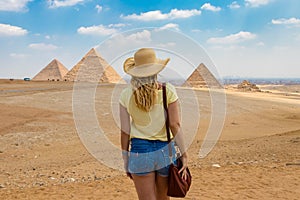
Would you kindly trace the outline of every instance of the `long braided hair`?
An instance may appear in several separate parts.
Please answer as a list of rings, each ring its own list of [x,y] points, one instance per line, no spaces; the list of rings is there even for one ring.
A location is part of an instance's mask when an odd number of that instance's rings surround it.
[[[155,104],[157,100],[158,91],[159,85],[157,79],[157,75],[152,75],[154,76],[145,77],[139,78],[141,77],[132,77],[131,82],[131,83],[133,87],[133,92],[135,100],[137,107],[146,112],[150,111]]]

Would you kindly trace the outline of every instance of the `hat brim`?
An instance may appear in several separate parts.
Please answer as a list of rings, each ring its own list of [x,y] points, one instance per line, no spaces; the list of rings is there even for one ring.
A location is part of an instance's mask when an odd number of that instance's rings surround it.
[[[128,60],[130,63],[127,64],[132,66],[129,67],[126,67],[126,61],[124,64],[124,71],[128,74],[135,77],[148,77],[157,74],[165,68],[170,59],[168,58],[169,59],[161,60],[157,60],[157,62],[152,64],[148,64],[137,66],[132,65],[132,62]]]

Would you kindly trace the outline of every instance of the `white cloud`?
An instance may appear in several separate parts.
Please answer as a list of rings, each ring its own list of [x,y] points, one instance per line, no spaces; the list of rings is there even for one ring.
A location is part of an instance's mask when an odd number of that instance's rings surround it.
[[[162,48],[165,48],[172,47],[176,46],[176,43],[174,42],[167,42],[169,43],[161,44],[156,45],[160,47]]]
[[[47,0],[48,2],[49,7],[52,8],[64,7],[73,6],[78,4],[81,3],[82,3],[86,0]]]
[[[265,43],[263,42],[259,42],[255,45],[260,46],[265,46]]]
[[[195,33],[199,33],[204,32],[202,30],[198,29],[192,29],[191,32]]]
[[[119,23],[117,24],[109,24],[108,26],[109,28],[113,27],[118,28],[127,26],[128,24]]]
[[[112,29],[113,25],[110,25],[110,27],[107,27],[103,25],[99,25],[97,26],[85,27],[81,27],[76,31],[80,34],[87,35],[93,35],[106,36],[114,34],[118,32],[118,30],[114,28],[113,27]]]
[[[210,38],[207,42],[213,44],[231,44],[238,43],[249,40],[256,38],[256,35],[252,33],[248,32],[240,31],[242,32],[236,33],[238,34],[233,34],[223,37]]]
[[[151,40],[151,32],[147,30],[143,30],[143,31],[132,34],[126,37],[125,39],[129,41],[133,41],[137,42],[141,41],[146,42],[150,42]]]
[[[23,54],[12,53],[11,52],[10,57],[15,58],[24,58],[28,56],[29,55]]]
[[[247,49],[245,46],[237,45],[232,45],[230,44],[225,46],[220,45],[216,45],[209,47],[211,50],[214,50],[229,51],[234,52],[239,52],[244,50]]]
[[[286,18],[283,18],[279,19],[274,19],[272,20],[272,24],[279,25],[300,25],[300,19],[294,18],[284,19]]]
[[[172,9],[170,13],[168,14],[170,18],[171,19],[184,18],[188,18],[196,15],[200,15],[201,13],[201,11],[196,9],[188,10],[182,10]]]
[[[257,7],[261,6],[266,5],[271,2],[269,1],[271,0],[245,0],[245,2],[246,6],[253,7]]]
[[[20,27],[14,26],[7,24],[0,24],[0,36],[22,36],[27,34],[28,32],[28,31]]]
[[[179,31],[179,25],[177,24],[171,23],[169,23],[165,25],[157,29],[157,30],[161,30],[172,29],[178,31]]]
[[[27,3],[31,2],[33,0],[1,0],[0,3],[0,11],[26,11],[27,9],[26,7]]]
[[[112,39],[108,41],[109,48],[113,47],[113,48],[117,47],[117,46],[121,48],[121,47],[130,46],[130,48],[134,48],[134,46],[138,46],[141,44],[145,45],[150,42],[151,42],[151,32],[147,30],[144,30],[142,31],[127,35],[124,35],[127,33],[115,35]]]
[[[227,6],[231,9],[237,9],[241,7],[237,2],[238,1],[235,1],[233,2],[229,5]]]
[[[207,10],[215,12],[221,11],[221,7],[217,7],[210,4],[210,3],[206,3],[202,5],[201,8],[203,10]]]
[[[30,43],[28,47],[35,50],[54,50],[58,48],[58,47],[52,44],[38,43],[32,43],[31,45]]]
[[[159,10],[151,11],[143,13],[138,14],[140,15],[134,14],[133,14],[126,16],[121,15],[122,18],[127,19],[135,20],[148,21],[162,20],[171,19],[187,18],[201,14],[201,11],[196,9],[188,10],[183,10],[173,9],[168,13],[163,13]]]
[[[100,13],[103,9],[103,7],[99,5],[96,5],[95,8],[97,9],[97,13]]]

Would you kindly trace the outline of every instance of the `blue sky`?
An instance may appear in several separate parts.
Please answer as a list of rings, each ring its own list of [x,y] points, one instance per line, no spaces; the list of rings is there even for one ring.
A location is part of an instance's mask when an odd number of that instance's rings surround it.
[[[160,0],[148,1],[126,0],[10,0],[0,0],[0,78],[15,78],[32,77],[48,64],[52,59],[57,58],[70,70],[89,50],[110,38],[123,32],[138,28],[140,32],[138,36],[140,40],[151,40],[151,33],[143,32],[143,27],[155,27],[159,29],[169,29],[184,34],[201,45],[214,63],[221,77],[222,76],[259,77],[275,77],[279,78],[300,77],[300,10],[300,2],[296,0],[213,0]],[[122,69],[119,63],[115,68],[120,74]],[[98,52],[104,55],[108,52]]]

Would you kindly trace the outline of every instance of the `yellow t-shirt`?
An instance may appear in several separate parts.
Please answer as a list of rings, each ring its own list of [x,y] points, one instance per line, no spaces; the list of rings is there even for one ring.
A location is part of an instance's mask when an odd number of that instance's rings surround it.
[[[159,90],[156,104],[153,107],[149,112],[144,111],[138,108],[136,105],[134,98],[132,87],[131,86],[124,89],[121,93],[119,103],[127,109],[127,111],[131,117],[131,125],[130,138],[138,138],[152,140],[156,140],[167,141],[164,112],[163,101],[163,94],[162,90]],[[166,85],[166,92],[167,100],[168,104],[175,102],[178,98],[175,87],[172,84],[168,83]]]

